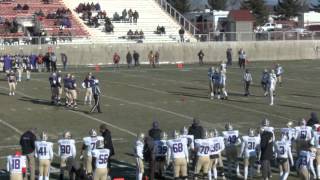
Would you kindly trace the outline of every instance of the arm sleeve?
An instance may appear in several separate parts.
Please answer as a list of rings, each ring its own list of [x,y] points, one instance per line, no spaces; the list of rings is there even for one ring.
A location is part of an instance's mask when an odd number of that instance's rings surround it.
[[[241,156],[245,155],[244,154],[245,144],[245,142],[242,142],[241,145],[240,157]]]
[[[72,155],[74,159],[76,156],[76,149],[75,144],[72,144]]]
[[[54,157],[53,152],[53,144],[51,144],[51,147],[49,151],[50,151],[49,155],[50,153],[50,159],[53,160],[53,155]]]
[[[166,158],[168,162],[170,160],[171,156],[171,146],[170,148],[169,144],[167,144],[168,148],[167,154],[167,158]]]
[[[8,172],[10,172],[10,159],[11,159],[8,155],[7,159],[7,163],[6,167]]]
[[[58,156],[61,156],[61,147],[58,141]]]
[[[291,148],[292,147],[288,146],[288,155],[291,163],[294,164],[293,158],[291,150]]]

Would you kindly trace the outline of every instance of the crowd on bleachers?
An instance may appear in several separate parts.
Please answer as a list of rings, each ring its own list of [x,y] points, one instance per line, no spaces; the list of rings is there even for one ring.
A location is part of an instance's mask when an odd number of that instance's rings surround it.
[[[22,10],[29,10],[29,6],[27,4],[21,5],[22,4],[17,4],[17,6],[13,8],[13,9],[17,11]]]
[[[115,12],[113,16],[113,21],[118,21],[125,22],[134,23],[136,24],[139,17],[139,13],[135,10],[129,9],[128,11],[125,9],[124,9],[121,14],[123,16],[120,16],[118,12]]]
[[[165,27],[164,26],[160,26],[158,25],[156,30],[155,33],[156,34],[163,35],[161,34],[166,34]]]
[[[139,40],[144,39],[144,33],[141,29],[140,31],[136,30],[134,33],[130,28],[128,32],[127,33],[127,37],[125,38],[133,40]]]
[[[18,27],[19,25],[16,19],[15,18],[11,20],[7,19],[6,18],[3,22],[3,20],[0,16],[0,33],[1,35],[1,32],[6,33],[17,33],[18,31]],[[1,27],[2,24],[2,28]],[[2,29],[2,32],[1,30]]]

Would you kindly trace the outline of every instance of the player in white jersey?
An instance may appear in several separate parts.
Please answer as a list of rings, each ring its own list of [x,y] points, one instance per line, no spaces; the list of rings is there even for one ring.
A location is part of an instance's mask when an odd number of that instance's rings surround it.
[[[188,129],[187,127],[183,127],[183,129],[181,129],[180,139],[181,138],[186,138],[188,142],[188,146],[189,150],[193,151],[194,149],[194,135],[189,135],[188,133]]]
[[[44,132],[42,132],[41,137],[41,141],[36,141],[35,144],[35,157],[38,158],[39,162],[39,180],[49,180],[49,177],[51,162],[53,158],[53,143],[47,141],[48,138],[46,133]]]
[[[309,143],[312,137],[312,128],[308,126],[306,126],[306,121],[303,119],[302,119],[299,124],[299,126],[295,127],[296,131],[296,148],[297,154],[299,154],[301,150],[305,150],[309,147]]]
[[[224,143],[223,137],[220,137],[218,132],[215,128],[214,130],[210,131],[210,138],[208,139],[210,143],[210,161],[208,175],[209,180],[211,180],[213,174],[213,178],[216,179],[218,178],[217,166],[218,166],[220,155],[221,151],[223,151],[225,146]],[[224,174],[223,177],[224,179]]]
[[[83,138],[83,144],[80,155],[80,158],[84,160],[84,164],[86,171],[87,175],[92,176],[92,152],[95,148],[96,150],[97,141],[99,140],[103,141],[105,139],[101,136],[98,136],[96,131],[95,129],[91,129],[89,132],[89,134],[90,136]]]
[[[26,156],[22,156],[21,153],[22,152],[17,151],[15,155],[9,155],[7,158],[7,170],[10,174],[10,180],[23,180],[24,177],[26,172]]]
[[[232,167],[230,166],[234,165],[237,167],[235,167],[237,175],[238,176],[240,176],[240,172],[238,158],[238,153],[237,146],[242,143],[239,137],[239,131],[237,130],[233,130],[232,124],[228,123],[225,126],[225,131],[222,132],[224,138],[226,153],[227,160],[228,164],[227,169],[228,167],[228,172],[229,176],[231,175],[231,171]]]
[[[275,73],[274,70],[271,70],[269,74],[268,86],[270,101],[270,106],[273,106],[274,104],[274,93],[276,88],[277,78]]]
[[[153,159],[155,159],[155,177],[158,178],[162,179],[164,178],[163,176],[165,173],[166,158],[168,149],[167,144],[167,134],[164,132],[162,132],[160,136],[160,140],[158,140],[154,141],[153,155]]]
[[[187,140],[184,138],[180,138],[179,136],[179,132],[175,130],[173,133],[173,139],[167,141],[168,148],[167,159],[167,164],[169,164],[171,160],[172,161],[174,169],[174,178],[177,179],[180,177],[183,179],[187,179],[188,174],[187,173],[187,164],[189,161],[189,156],[187,144]]]
[[[275,75],[276,73],[277,80],[280,86],[282,85],[282,75],[284,71],[282,66],[279,64],[277,64],[275,68]]]
[[[248,135],[247,136],[243,136],[242,139],[243,139],[241,147],[240,157],[244,159],[244,179],[247,180],[248,176],[248,171],[250,165],[250,173],[249,173],[251,177],[252,178],[254,174],[254,165],[258,157],[260,145],[260,136],[256,136],[254,131],[253,129],[249,129],[248,131]]]
[[[294,166],[294,163],[292,154],[291,149],[291,145],[286,132],[283,132],[281,136],[281,140],[279,140],[275,142],[275,156],[277,160],[279,166],[280,174],[280,178],[281,180],[285,180],[288,178],[290,170],[290,166],[291,163],[291,166]],[[289,163],[289,162],[290,159],[290,165]]]
[[[60,139],[58,142],[58,154],[60,158],[60,179],[63,179],[64,173],[64,172],[67,168],[66,161],[67,163],[68,158],[73,158],[73,160],[76,156],[76,152],[75,141],[74,139],[71,139],[71,133],[68,131],[66,131],[63,135],[63,139]]]
[[[264,118],[261,123],[260,131],[261,131],[260,133],[261,135],[263,131],[267,131],[272,133],[273,135],[273,141],[275,141],[275,138],[274,127],[270,126],[270,121],[266,118]]]
[[[301,150],[299,154],[298,159],[296,163],[296,168],[299,173],[300,179],[304,180],[308,180],[310,179],[310,175],[309,171],[312,163],[311,151],[307,150]]]
[[[290,121],[287,123],[287,127],[283,128],[281,128],[281,134],[282,134],[286,135],[287,139],[287,140],[291,147],[293,141],[294,141],[296,137],[295,138],[296,134],[296,129],[292,127],[293,123],[294,122]]]
[[[313,136],[311,141],[310,144],[312,145],[315,150],[316,160],[317,178],[320,179],[320,128],[316,126],[314,127],[316,127],[313,132]]]
[[[108,174],[108,160],[110,156],[110,150],[106,148],[104,148],[104,144],[103,140],[98,140],[96,143],[96,149],[95,149],[91,151],[92,155],[93,169],[94,169],[93,180],[107,180]]]
[[[197,180],[200,176],[200,171],[202,170],[204,178],[206,176],[207,176],[209,170],[210,160],[210,148],[211,142],[209,138],[210,138],[210,135],[208,131],[206,131],[205,130],[203,139],[196,139],[195,142],[195,150],[197,158],[196,158],[197,160],[194,173],[194,179]]]
[[[143,161],[144,157],[143,155],[144,147],[145,135],[143,133],[139,133],[137,136],[137,140],[135,141],[134,152],[135,157],[136,161],[136,180],[142,180],[144,171],[144,165]]]

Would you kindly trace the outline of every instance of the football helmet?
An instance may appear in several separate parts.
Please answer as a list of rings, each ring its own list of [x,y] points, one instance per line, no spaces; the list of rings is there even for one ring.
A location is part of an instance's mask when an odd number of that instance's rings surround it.
[[[48,137],[46,132],[43,131],[41,134],[41,140],[46,141],[47,141]]]
[[[172,137],[176,139],[179,138],[180,135],[178,131],[176,130],[174,130],[172,134]]]
[[[145,137],[145,134],[143,133],[138,133],[137,135],[137,139],[141,141],[143,141]]]
[[[229,121],[227,124],[226,122],[225,129],[225,130],[229,131],[233,130],[233,127],[231,123]]]
[[[288,121],[286,125],[287,125],[288,128],[291,128],[293,126],[293,122],[292,121]]]
[[[248,136],[253,137],[251,136],[255,136],[255,130],[251,128],[248,130]]]
[[[203,139],[207,139],[210,138],[210,132],[207,130],[205,130],[203,135]]]
[[[300,122],[299,121],[300,126],[306,126],[306,121],[303,117]]]
[[[104,148],[104,142],[101,140],[97,140],[96,145],[96,147],[100,149]]]
[[[97,133],[95,129],[90,129],[89,134],[91,137],[96,137],[97,135]]]
[[[215,137],[219,136],[219,133],[217,129],[214,129],[210,131],[210,137]]]
[[[264,118],[261,124],[263,126],[269,126],[270,125],[270,121],[266,118]]]
[[[162,132],[160,136],[160,139],[163,140],[167,140],[168,135],[167,134],[166,132]]]
[[[68,139],[70,139],[72,136],[70,132],[71,131],[66,131],[65,133],[64,131],[63,138]]]
[[[187,135],[188,133],[188,128],[184,126],[181,130],[181,134],[183,135]]]

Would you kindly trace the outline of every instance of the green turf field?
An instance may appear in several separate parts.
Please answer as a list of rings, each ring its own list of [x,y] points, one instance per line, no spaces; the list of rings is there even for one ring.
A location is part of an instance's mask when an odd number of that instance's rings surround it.
[[[258,127],[262,119],[266,117],[270,119],[272,127],[283,127],[288,120],[297,121],[304,117],[309,118],[310,112],[314,111],[320,114],[320,75],[320,61],[309,61],[296,61],[280,62],[285,71],[282,87],[277,86],[277,95],[275,99],[275,106],[269,106],[269,99],[263,96],[263,92],[260,86],[261,73],[263,69],[273,67],[275,62],[268,62],[250,63],[248,67],[253,75],[254,83],[251,89],[252,96],[243,97],[244,89],[242,78],[242,71],[235,64],[227,70],[227,90],[229,94],[229,100],[208,100],[208,84],[207,71],[209,66],[187,65],[181,70],[177,69],[175,65],[163,65],[159,68],[152,70],[149,66],[129,69],[125,67],[115,70],[109,67],[102,68],[100,72],[94,72],[93,68],[70,69],[69,72],[74,73],[80,83],[89,71],[93,71],[94,75],[99,78],[102,91],[102,114],[86,114],[90,107],[83,105],[84,91],[81,91],[79,99],[79,111],[73,111],[50,105],[50,93],[47,73],[32,73],[32,81],[24,81],[17,86],[17,95],[13,97],[8,96],[8,86],[5,80],[0,81],[0,95],[1,99],[0,114],[0,169],[5,169],[5,156],[15,152],[20,134],[30,128],[36,127],[39,131],[48,130],[50,140],[56,142],[65,130],[70,130],[75,138],[79,140],[88,135],[89,128],[97,128],[103,121],[108,124],[113,136],[116,153],[113,173],[117,176],[125,176],[129,179],[134,179],[135,171],[133,165],[135,160],[132,156],[134,139],[134,135],[138,132],[147,132],[154,120],[159,121],[162,129],[169,132],[190,125],[193,117],[200,119],[204,127],[222,130],[226,122],[232,122],[235,128],[240,129],[241,133],[245,133],[249,127]],[[3,72],[0,79],[4,79]],[[296,179],[292,175],[290,179]]]

